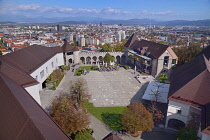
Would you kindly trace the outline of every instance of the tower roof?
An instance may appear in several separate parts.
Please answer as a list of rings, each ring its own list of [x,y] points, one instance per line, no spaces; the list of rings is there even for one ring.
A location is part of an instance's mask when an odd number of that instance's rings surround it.
[[[132,34],[128,40],[125,45],[125,47],[130,48],[132,44],[136,41],[140,41],[139,40],[136,35],[135,33],[133,34]]]
[[[63,52],[72,52],[80,50],[76,47],[74,47],[65,40],[63,45],[61,47]]]

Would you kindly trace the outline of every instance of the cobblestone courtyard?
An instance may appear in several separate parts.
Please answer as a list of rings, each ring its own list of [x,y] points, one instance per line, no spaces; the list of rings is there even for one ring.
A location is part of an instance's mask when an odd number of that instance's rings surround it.
[[[114,106],[126,106],[130,104],[130,101],[136,100],[140,100],[141,102],[141,98],[147,86],[147,84],[140,84],[134,77],[138,74],[132,74],[133,70],[126,70],[122,68],[121,68],[117,71],[105,72],[91,71],[86,75],[80,76],[82,77],[87,81],[87,85],[89,90],[89,92],[92,96],[93,97],[89,100],[94,104],[95,107]]]

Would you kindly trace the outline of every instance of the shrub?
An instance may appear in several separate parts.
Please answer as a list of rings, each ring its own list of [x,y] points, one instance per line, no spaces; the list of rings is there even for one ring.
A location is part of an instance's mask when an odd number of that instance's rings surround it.
[[[92,130],[93,129],[88,129],[80,131],[79,131],[75,134],[74,139],[75,140],[94,140],[94,139],[90,134]]]
[[[185,127],[181,129],[180,129],[178,133],[177,134],[177,140],[197,140],[197,133],[196,132],[198,131],[195,131],[195,127]]]
[[[66,66],[62,66],[62,70],[70,70],[70,67],[65,65]]]

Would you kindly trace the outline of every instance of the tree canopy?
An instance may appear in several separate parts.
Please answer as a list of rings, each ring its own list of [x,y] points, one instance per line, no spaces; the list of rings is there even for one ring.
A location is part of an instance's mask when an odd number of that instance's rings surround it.
[[[197,136],[197,130],[196,132],[194,127],[185,127],[181,129],[180,129],[178,133],[177,132],[177,136],[178,140],[197,140],[198,139]]]
[[[116,59],[108,53],[106,53],[105,57],[103,59],[105,63],[109,63],[114,61]]]
[[[89,115],[86,109],[79,107],[78,107],[74,104],[73,103],[72,99],[68,96],[67,95],[63,95],[63,96],[58,97],[53,100],[51,109],[50,110],[50,114],[52,118],[55,122],[59,124],[59,125],[66,133],[70,135],[70,134],[75,133],[79,131],[87,129],[88,126],[90,122],[89,119]]]
[[[153,118],[152,114],[148,112],[144,106],[143,106],[141,102],[135,101],[133,101],[125,110],[123,113],[122,118],[122,122],[124,127],[130,131],[131,133],[136,134],[139,132],[137,131],[152,131],[152,129],[154,126]]]
[[[92,96],[88,94],[87,84],[85,80],[81,78],[79,78],[75,83],[71,83],[70,94],[71,99],[80,105],[83,101],[90,98]]]
[[[105,52],[112,52],[113,51],[113,47],[111,47],[111,44],[107,43],[109,44],[105,44],[102,46],[102,50],[100,51]]]
[[[177,48],[173,48],[173,50],[179,59],[178,61],[178,65],[180,65],[184,64],[184,63],[189,61],[193,59],[196,55],[202,51],[202,48],[198,45],[200,44],[191,43],[190,46],[186,47]]]

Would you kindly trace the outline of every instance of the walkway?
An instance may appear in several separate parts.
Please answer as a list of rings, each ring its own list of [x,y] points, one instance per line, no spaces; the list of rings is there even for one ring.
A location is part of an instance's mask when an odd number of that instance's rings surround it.
[[[58,96],[63,93],[69,93],[70,85],[70,81],[73,81],[79,77],[72,76],[75,75],[73,74],[75,73],[70,70],[68,71],[67,71],[59,85],[56,89],[57,90],[52,91],[54,90],[46,90],[40,91],[41,105],[47,112],[49,107],[50,107],[51,103],[56,97],[57,96]]]

